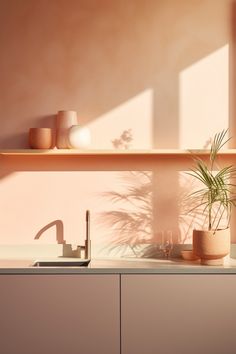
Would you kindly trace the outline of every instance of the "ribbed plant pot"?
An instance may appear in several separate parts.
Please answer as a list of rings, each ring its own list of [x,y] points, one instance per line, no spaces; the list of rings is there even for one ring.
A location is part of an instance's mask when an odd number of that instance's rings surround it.
[[[193,230],[193,253],[201,259],[201,264],[206,265],[223,265],[224,261],[224,257],[228,255],[230,251],[230,229],[229,228],[222,230],[211,231],[197,230]]]

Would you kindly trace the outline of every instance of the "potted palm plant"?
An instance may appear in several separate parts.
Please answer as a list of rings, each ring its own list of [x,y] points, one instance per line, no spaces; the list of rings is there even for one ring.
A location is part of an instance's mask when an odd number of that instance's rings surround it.
[[[199,158],[195,158],[195,167],[188,173],[199,181],[202,187],[189,195],[194,199],[196,204],[192,210],[199,209],[206,218],[207,222],[207,229],[197,230],[193,229],[193,252],[201,259],[201,263],[205,265],[223,265],[224,257],[230,253],[230,231],[229,229],[232,207],[236,205],[235,185],[231,182],[236,176],[236,169],[231,165],[226,167],[220,168],[217,162],[218,153],[223,146],[230,140],[226,138],[227,129],[215,135],[211,146],[208,164]]]

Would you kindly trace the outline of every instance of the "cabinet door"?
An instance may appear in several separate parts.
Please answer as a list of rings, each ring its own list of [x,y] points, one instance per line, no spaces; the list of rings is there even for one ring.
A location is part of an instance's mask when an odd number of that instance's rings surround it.
[[[123,275],[121,283],[121,321],[122,354],[227,354],[236,354],[236,275]]]
[[[119,276],[113,275],[0,275],[0,353],[5,354],[103,354],[116,354],[120,353],[119,345],[120,341],[119,304]]]

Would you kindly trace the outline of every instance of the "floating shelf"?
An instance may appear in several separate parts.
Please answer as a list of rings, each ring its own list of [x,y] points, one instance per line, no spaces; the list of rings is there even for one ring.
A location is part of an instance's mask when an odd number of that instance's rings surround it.
[[[0,150],[0,155],[9,156],[75,156],[95,156],[93,155],[102,156],[113,156],[117,155],[130,156],[136,155],[138,156],[143,155],[150,156],[154,155],[161,156],[163,155],[168,156],[177,155],[175,156],[190,155],[196,155],[198,156],[203,155],[207,155],[211,152],[208,150],[193,149],[191,150],[169,149],[162,149],[140,150],[88,150],[66,149],[50,149],[46,150],[36,149],[12,149],[4,150]],[[219,155],[236,155],[236,149],[226,149],[219,152]]]

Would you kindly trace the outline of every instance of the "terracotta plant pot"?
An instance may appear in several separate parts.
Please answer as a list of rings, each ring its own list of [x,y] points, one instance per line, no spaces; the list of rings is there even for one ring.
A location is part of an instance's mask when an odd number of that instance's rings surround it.
[[[53,132],[51,128],[30,128],[29,133],[29,144],[30,148],[35,149],[48,149],[52,148],[53,142]]]
[[[77,124],[77,112],[75,111],[59,111],[56,118],[56,130],[57,128],[56,144],[57,148],[64,149],[62,148],[66,149],[69,148],[68,139],[68,131],[71,126]]]
[[[193,230],[193,253],[201,259],[201,264],[206,265],[223,265],[224,261],[224,257],[228,255],[230,251],[230,232],[229,227],[228,229],[213,231]]]

